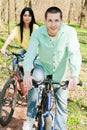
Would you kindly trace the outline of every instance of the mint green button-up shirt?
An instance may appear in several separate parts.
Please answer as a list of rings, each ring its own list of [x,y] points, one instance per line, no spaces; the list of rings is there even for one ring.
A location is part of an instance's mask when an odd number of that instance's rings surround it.
[[[62,81],[66,79],[67,73],[67,69],[69,64],[70,64],[71,76],[72,77],[78,77],[81,65],[81,59],[80,48],[77,36],[75,29],[65,24],[61,24],[60,30],[59,31],[56,37],[52,40],[49,35],[48,35],[46,26],[44,25],[42,26],[38,29],[33,32],[30,40],[29,45],[27,52],[25,56],[24,63],[23,61],[24,72],[29,71],[31,71],[34,58],[35,58],[38,49],[38,51],[40,57],[37,61],[37,63],[43,67],[47,75],[52,74],[54,79],[58,81]]]

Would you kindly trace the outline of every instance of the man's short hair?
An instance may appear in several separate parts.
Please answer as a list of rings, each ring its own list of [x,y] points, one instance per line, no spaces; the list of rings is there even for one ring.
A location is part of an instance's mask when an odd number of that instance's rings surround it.
[[[62,12],[58,7],[54,6],[53,6],[49,8],[48,8],[45,13],[45,20],[47,17],[48,12],[49,13],[54,13],[52,14],[56,13],[60,13],[60,17],[62,20]]]

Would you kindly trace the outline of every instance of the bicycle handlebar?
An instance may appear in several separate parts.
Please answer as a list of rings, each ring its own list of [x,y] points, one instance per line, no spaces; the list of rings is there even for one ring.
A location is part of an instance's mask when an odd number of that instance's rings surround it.
[[[17,57],[20,56],[21,58],[25,58],[23,57],[25,56],[19,53],[11,52],[6,51],[6,53],[5,53],[7,56],[14,55]]]
[[[33,85],[37,86],[43,84],[57,84],[61,86],[62,87],[66,85],[68,86],[69,82],[68,80],[61,82],[50,80],[45,80],[42,82],[40,82],[33,80]],[[80,82],[76,85],[82,86],[82,81],[78,81]]]

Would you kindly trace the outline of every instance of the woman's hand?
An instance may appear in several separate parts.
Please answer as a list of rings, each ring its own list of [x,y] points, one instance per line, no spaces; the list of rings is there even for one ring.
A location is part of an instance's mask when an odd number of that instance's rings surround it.
[[[6,49],[2,48],[0,51],[3,55],[4,54],[6,53]]]

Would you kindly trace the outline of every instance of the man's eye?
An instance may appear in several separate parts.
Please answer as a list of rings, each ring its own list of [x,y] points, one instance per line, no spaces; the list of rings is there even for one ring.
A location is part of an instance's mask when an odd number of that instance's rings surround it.
[[[52,20],[47,20],[50,22],[52,22]]]
[[[57,19],[54,21],[59,22],[59,20]]]

